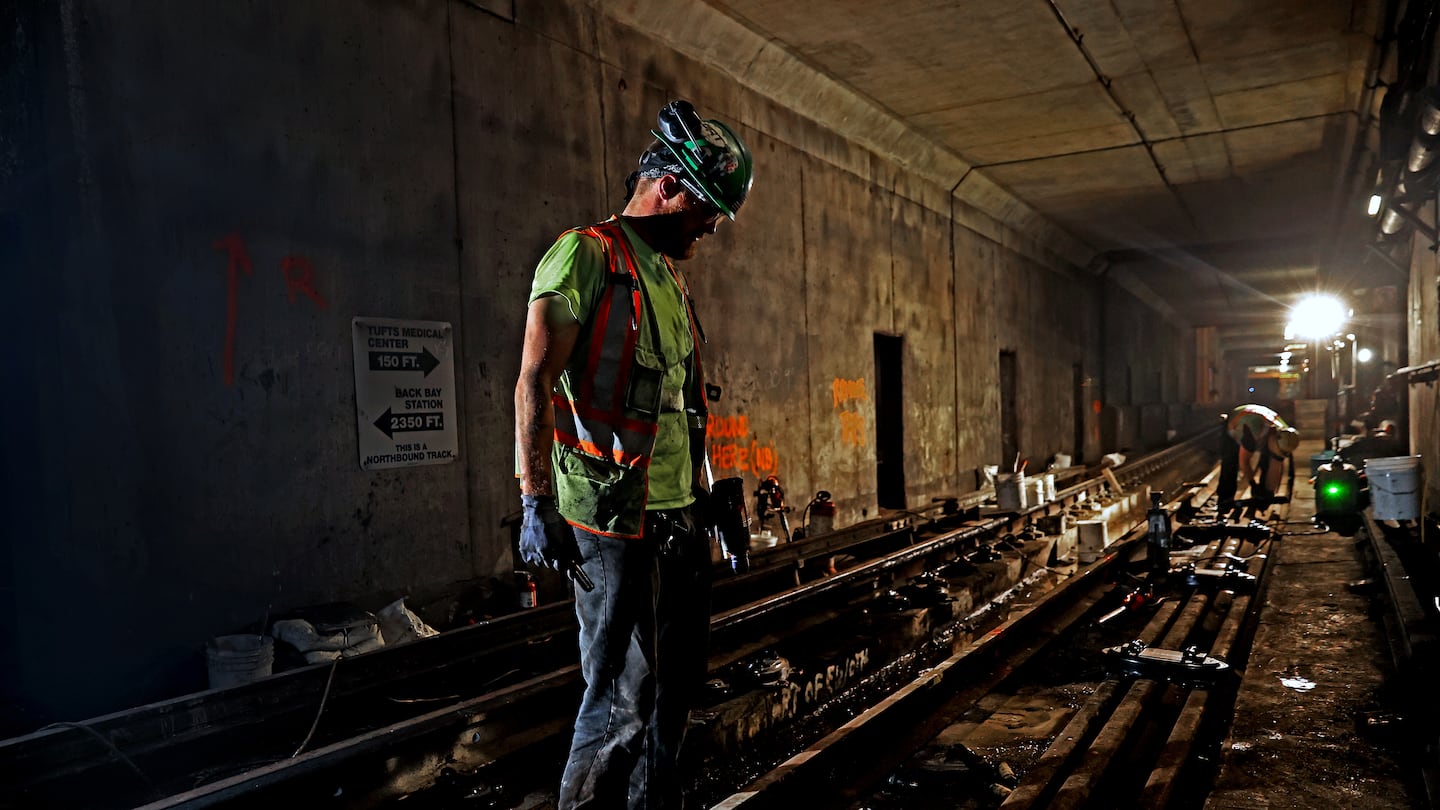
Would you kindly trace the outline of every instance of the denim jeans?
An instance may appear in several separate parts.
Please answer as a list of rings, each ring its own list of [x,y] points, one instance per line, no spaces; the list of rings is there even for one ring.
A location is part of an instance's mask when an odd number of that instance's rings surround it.
[[[1219,449],[1221,464],[1217,482],[1216,499],[1222,509],[1234,501],[1238,487],[1240,445],[1227,430],[1221,430]],[[1272,455],[1267,447],[1263,447],[1257,451],[1258,457],[1255,474],[1260,484],[1252,488],[1249,496],[1253,499],[1261,499],[1273,497],[1275,493],[1267,485],[1271,465],[1284,462]]]
[[[680,808],[681,782],[676,765],[689,711],[706,673],[709,617],[710,561],[708,539],[694,531],[685,510],[647,516],[645,538],[617,539],[575,530],[584,569],[595,585],[594,591],[576,593],[582,675],[586,684],[559,793],[559,810],[574,808]]]

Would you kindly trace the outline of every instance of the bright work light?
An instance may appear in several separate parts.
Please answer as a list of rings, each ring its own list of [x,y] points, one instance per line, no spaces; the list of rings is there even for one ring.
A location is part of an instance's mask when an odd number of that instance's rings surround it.
[[[1327,338],[1336,333],[1345,320],[1346,315],[1344,307],[1339,300],[1332,296],[1324,295],[1316,295],[1303,299],[1291,309],[1290,320],[1286,327],[1286,334],[1313,339]]]

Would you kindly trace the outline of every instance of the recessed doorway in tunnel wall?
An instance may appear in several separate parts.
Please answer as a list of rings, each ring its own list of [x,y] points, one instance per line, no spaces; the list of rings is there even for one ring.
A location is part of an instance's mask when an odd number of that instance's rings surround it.
[[[881,509],[907,509],[904,458],[903,337],[874,333],[874,343],[876,390],[876,416],[875,420],[877,472],[877,502]]]
[[[1082,363],[1074,363],[1072,367],[1072,374],[1073,404],[1072,409],[1073,431],[1073,440],[1072,463],[1079,464],[1083,462],[1085,445],[1085,420],[1086,410],[1085,379]]]
[[[1017,360],[1016,353],[1012,351],[1001,351],[999,357],[1001,450],[1000,467],[1001,471],[1011,470],[1018,463],[1020,452],[1018,431],[1017,376]]]

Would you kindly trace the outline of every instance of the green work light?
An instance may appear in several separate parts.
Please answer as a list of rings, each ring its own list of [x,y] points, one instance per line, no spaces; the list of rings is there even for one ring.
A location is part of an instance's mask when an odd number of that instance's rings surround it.
[[[1360,510],[1359,485],[1358,472],[1355,467],[1337,459],[1321,466],[1317,470],[1315,482],[1316,516],[1322,519],[1356,515]]]

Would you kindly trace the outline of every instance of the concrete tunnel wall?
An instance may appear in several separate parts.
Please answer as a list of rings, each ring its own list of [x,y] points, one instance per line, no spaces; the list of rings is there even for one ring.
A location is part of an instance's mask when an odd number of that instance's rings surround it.
[[[1408,355],[1395,359],[1400,366],[1413,367],[1440,360],[1440,301],[1440,260],[1427,237],[1411,234],[1410,239],[1410,275],[1406,299],[1406,322]],[[1435,384],[1408,384],[1408,452],[1421,456],[1422,491],[1418,503],[1422,519],[1434,510],[1433,504],[1440,503],[1440,449],[1440,394]],[[1435,203],[1431,202],[1420,208],[1416,213],[1432,222],[1437,213]],[[1368,391],[1361,391],[1362,402],[1368,406]]]
[[[820,487],[837,495],[841,525],[877,514],[873,334],[903,337],[907,502],[973,490],[980,465],[1000,462],[998,352],[1016,352],[1021,451],[1035,467],[1074,448],[1075,366],[1095,407],[1114,394],[1114,353],[1142,380],[1186,366],[1189,335],[1110,282],[1072,266],[899,168],[602,15],[580,0],[498,3],[491,12],[458,0],[260,4],[39,0],[15,5],[2,84],[0,260],[7,267],[11,417],[4,430],[10,520],[5,560],[7,692],[45,716],[72,720],[204,686],[203,641],[300,606],[351,599],[373,609],[394,595],[436,593],[455,582],[508,575],[513,565],[504,517],[516,510],[512,400],[528,285],[535,262],[559,231],[620,209],[623,182],[662,103],[679,95],[735,125],[754,151],[758,179],[747,207],[686,266],[708,336],[707,372],[726,392],[714,409],[711,455],[719,475],[780,475],[798,509]],[[461,456],[456,463],[366,472],[358,466],[350,319],[359,315],[447,321],[454,325]],[[307,285],[287,284],[286,258],[314,268]],[[1085,426],[1087,458],[1103,452],[1093,420]],[[242,246],[250,262],[229,275],[230,259]],[[1181,400],[1192,393],[1171,388],[1144,394]]]

